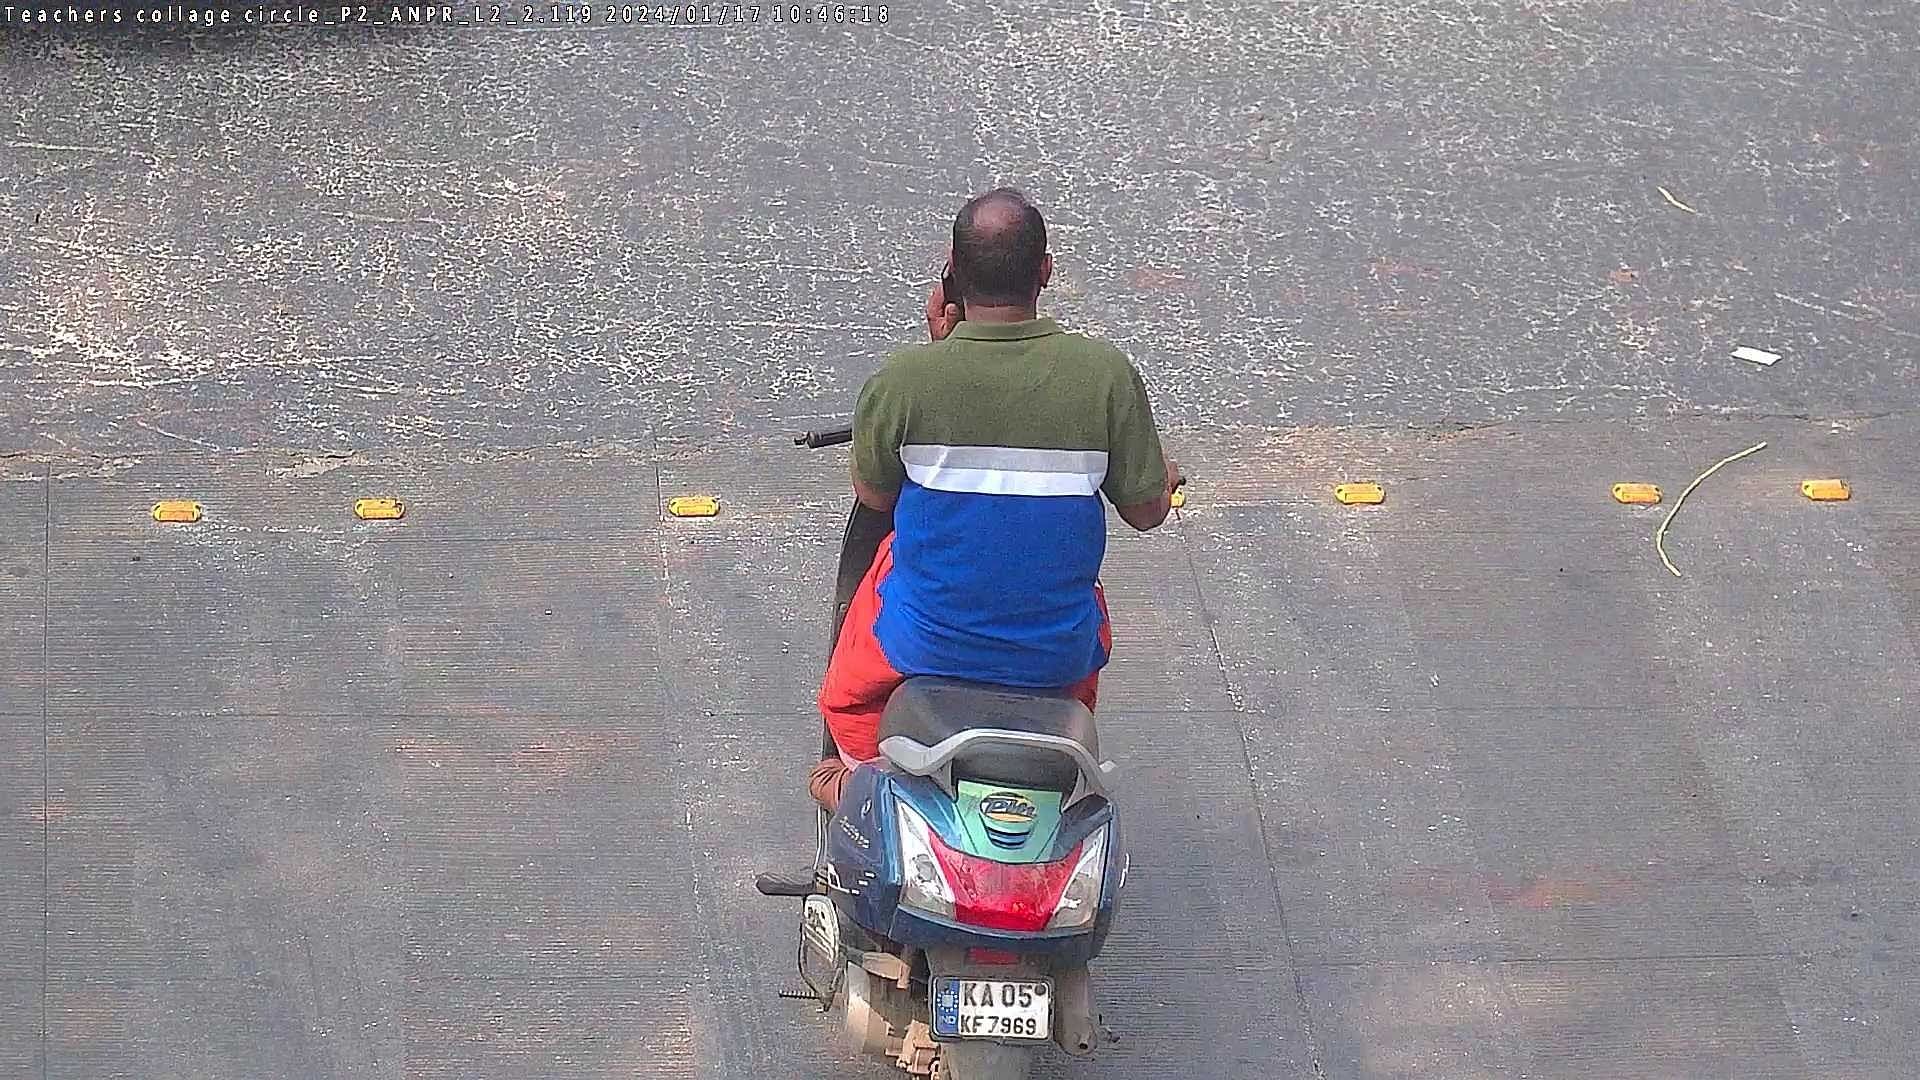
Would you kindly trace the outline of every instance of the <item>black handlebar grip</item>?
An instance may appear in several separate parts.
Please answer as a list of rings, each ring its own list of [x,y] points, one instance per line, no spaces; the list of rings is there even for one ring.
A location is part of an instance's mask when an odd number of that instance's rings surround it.
[[[819,448],[849,443],[852,439],[852,428],[848,427],[837,429],[806,433],[795,438],[795,445],[811,448]]]

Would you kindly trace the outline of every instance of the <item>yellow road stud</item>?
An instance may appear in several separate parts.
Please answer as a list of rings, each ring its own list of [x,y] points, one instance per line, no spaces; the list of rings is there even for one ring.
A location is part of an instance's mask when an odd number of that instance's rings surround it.
[[[192,500],[174,499],[157,502],[152,510],[152,517],[156,522],[175,523],[190,523],[200,521],[202,514],[200,503]]]
[[[670,515],[677,517],[711,517],[716,515],[719,509],[717,499],[709,496],[677,496],[668,500],[667,510]]]
[[[1844,501],[1850,499],[1850,486],[1842,479],[1811,479],[1801,482],[1801,491],[1808,499],[1816,501]]]
[[[392,498],[361,498],[354,503],[354,513],[360,520],[394,520],[404,517],[404,505],[400,500]]]
[[[1611,490],[1613,498],[1619,503],[1633,505],[1647,505],[1658,504],[1661,500],[1661,491],[1657,485],[1642,483],[1624,482],[1614,484]]]
[[[1337,501],[1344,505],[1363,504],[1378,504],[1384,501],[1384,493],[1380,484],[1369,482],[1338,484],[1334,489],[1334,494]]]

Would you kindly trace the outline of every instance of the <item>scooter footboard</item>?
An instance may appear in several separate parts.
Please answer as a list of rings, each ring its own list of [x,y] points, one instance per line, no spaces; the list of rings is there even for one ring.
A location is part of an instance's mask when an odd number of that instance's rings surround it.
[[[981,963],[968,960],[966,948],[938,947],[927,950],[929,1022],[937,1041],[988,1041],[1013,1045],[1035,1045],[1050,1039],[1069,1055],[1084,1056],[1093,1053],[1100,1028],[1092,997],[1089,972],[1084,964],[1053,965],[1047,956],[1024,957],[1012,963]]]

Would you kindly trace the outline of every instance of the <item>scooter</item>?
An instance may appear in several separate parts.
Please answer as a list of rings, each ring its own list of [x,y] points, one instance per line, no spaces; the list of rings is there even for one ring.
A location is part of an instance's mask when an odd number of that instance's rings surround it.
[[[800,880],[760,874],[755,887],[764,895],[802,899],[798,968],[807,997],[837,1016],[854,1051],[891,1061],[908,1074],[946,1080],[1023,1080],[1048,1042],[1073,1056],[1089,1055],[1107,1034],[1094,1004],[1088,967],[1107,939],[1128,865],[1109,788],[1117,766],[1101,758],[1092,714],[1070,695],[922,676],[906,680],[889,699],[880,722],[881,763],[859,765],[847,779],[836,814],[819,813],[812,876]],[[855,500],[841,544],[828,652],[837,641],[849,607],[892,520]],[[815,448],[848,443],[852,432],[842,429],[799,436],[795,444]],[[838,753],[823,724],[823,756]]]

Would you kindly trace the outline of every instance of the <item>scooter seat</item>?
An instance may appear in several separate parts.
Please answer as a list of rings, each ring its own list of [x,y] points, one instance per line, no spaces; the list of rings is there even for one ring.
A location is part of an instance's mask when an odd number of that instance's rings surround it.
[[[880,741],[900,735],[930,748],[961,732],[982,728],[1064,737],[1081,745],[1098,761],[1099,749],[1094,717],[1079,701],[1063,691],[1043,691],[993,686],[946,678],[920,677],[907,679],[889,698],[879,725]],[[967,750],[953,760],[954,778],[1069,792],[1073,790],[1081,774],[1075,759],[1057,751],[1000,744],[986,744]]]

